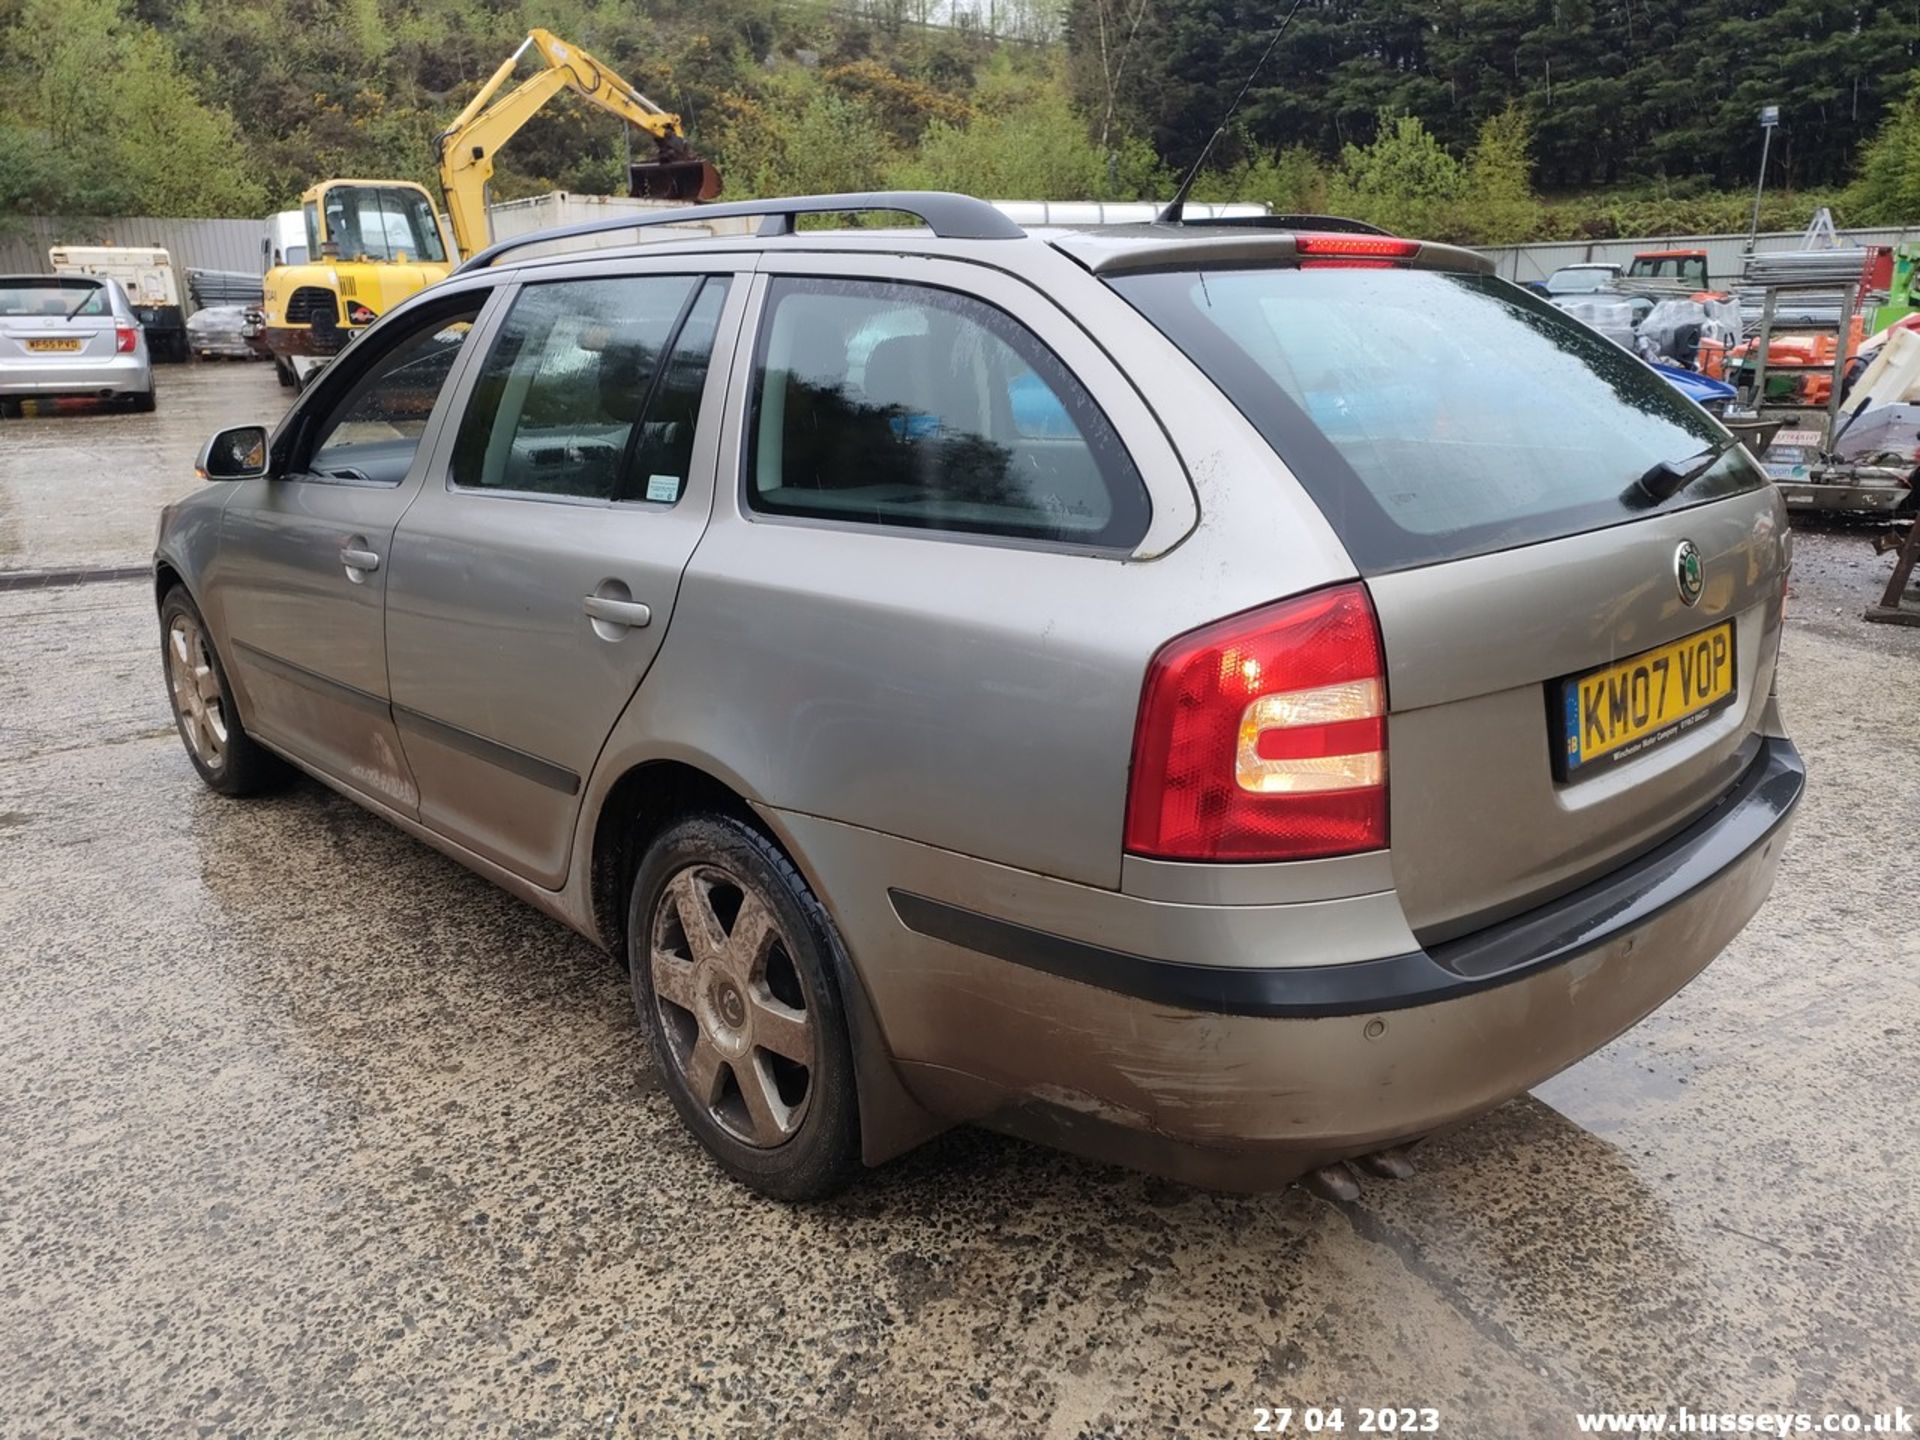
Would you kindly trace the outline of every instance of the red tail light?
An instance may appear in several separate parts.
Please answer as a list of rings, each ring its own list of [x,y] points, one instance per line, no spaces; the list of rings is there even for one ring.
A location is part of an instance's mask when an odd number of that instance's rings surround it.
[[[1354,582],[1262,608],[1178,637],[1161,649],[1149,667],[1136,728],[1125,830],[1125,849],[1144,856],[1183,860],[1287,860],[1379,849],[1387,844],[1386,703],[1384,661],[1375,617],[1364,586]]]
[[[116,353],[134,353],[137,342],[137,332],[135,328],[126,326],[117,326],[115,331],[116,337]]]
[[[1420,242],[1392,237],[1353,233],[1323,232],[1298,235],[1295,241],[1298,255],[1382,260],[1407,259],[1414,257],[1420,249]]]
[[[370,308],[356,301],[348,304],[346,312],[349,323],[356,326],[370,325],[377,316]]]

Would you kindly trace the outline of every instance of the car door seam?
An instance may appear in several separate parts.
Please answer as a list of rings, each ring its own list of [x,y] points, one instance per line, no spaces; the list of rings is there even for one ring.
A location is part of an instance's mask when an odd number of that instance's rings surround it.
[[[689,569],[712,527],[726,465],[725,444],[729,426],[751,380],[741,374],[742,343],[748,319],[754,314],[761,286],[761,254],[756,252],[749,267],[708,272],[709,276],[721,273],[740,278],[740,310],[728,340],[727,369],[718,414],[710,418],[702,411],[696,425],[703,421],[716,426],[712,474],[708,489],[707,512],[675,576],[673,600],[651,659],[641,672],[599,744],[587,774],[597,778],[614,735],[620,730],[653,668],[659,665]],[[579,838],[581,822],[588,809],[583,799],[569,843],[565,866],[570,874],[580,849]],[[716,325],[714,349],[719,349],[719,329]]]

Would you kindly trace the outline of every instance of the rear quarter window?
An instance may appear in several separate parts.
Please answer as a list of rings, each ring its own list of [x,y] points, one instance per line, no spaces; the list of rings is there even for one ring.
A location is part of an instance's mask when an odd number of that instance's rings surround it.
[[[1363,573],[1375,573],[1504,549],[1628,521],[1643,513],[1621,498],[1634,480],[1660,461],[1679,463],[1724,441],[1724,431],[1636,357],[1524,290],[1493,277],[1395,268],[1189,270],[1117,276],[1110,283],[1202,367],[1273,446],[1322,510]],[[1767,483],[1745,450],[1736,447],[1662,508],[1702,503]]]
[[[843,522],[1106,548],[1134,545],[1146,532],[1151,510],[1144,484],[1103,411],[1061,361],[1015,318],[977,299],[933,287],[887,282],[777,277],[769,287],[767,316],[758,339],[749,429],[747,502],[757,512]]]

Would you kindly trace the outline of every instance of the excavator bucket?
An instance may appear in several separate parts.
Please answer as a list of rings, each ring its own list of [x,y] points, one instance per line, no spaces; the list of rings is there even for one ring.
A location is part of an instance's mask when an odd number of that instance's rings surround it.
[[[688,156],[660,158],[650,162],[631,164],[629,195],[636,197],[679,202],[710,201],[722,192],[722,179],[717,169],[708,161]]]

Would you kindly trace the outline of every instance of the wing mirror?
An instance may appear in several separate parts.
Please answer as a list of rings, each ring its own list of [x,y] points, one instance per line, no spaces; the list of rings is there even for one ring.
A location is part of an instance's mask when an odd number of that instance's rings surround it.
[[[268,474],[269,464],[268,432],[264,426],[252,425],[218,431],[201,450],[196,466],[197,472],[202,479],[213,481],[229,481],[262,478]]]

